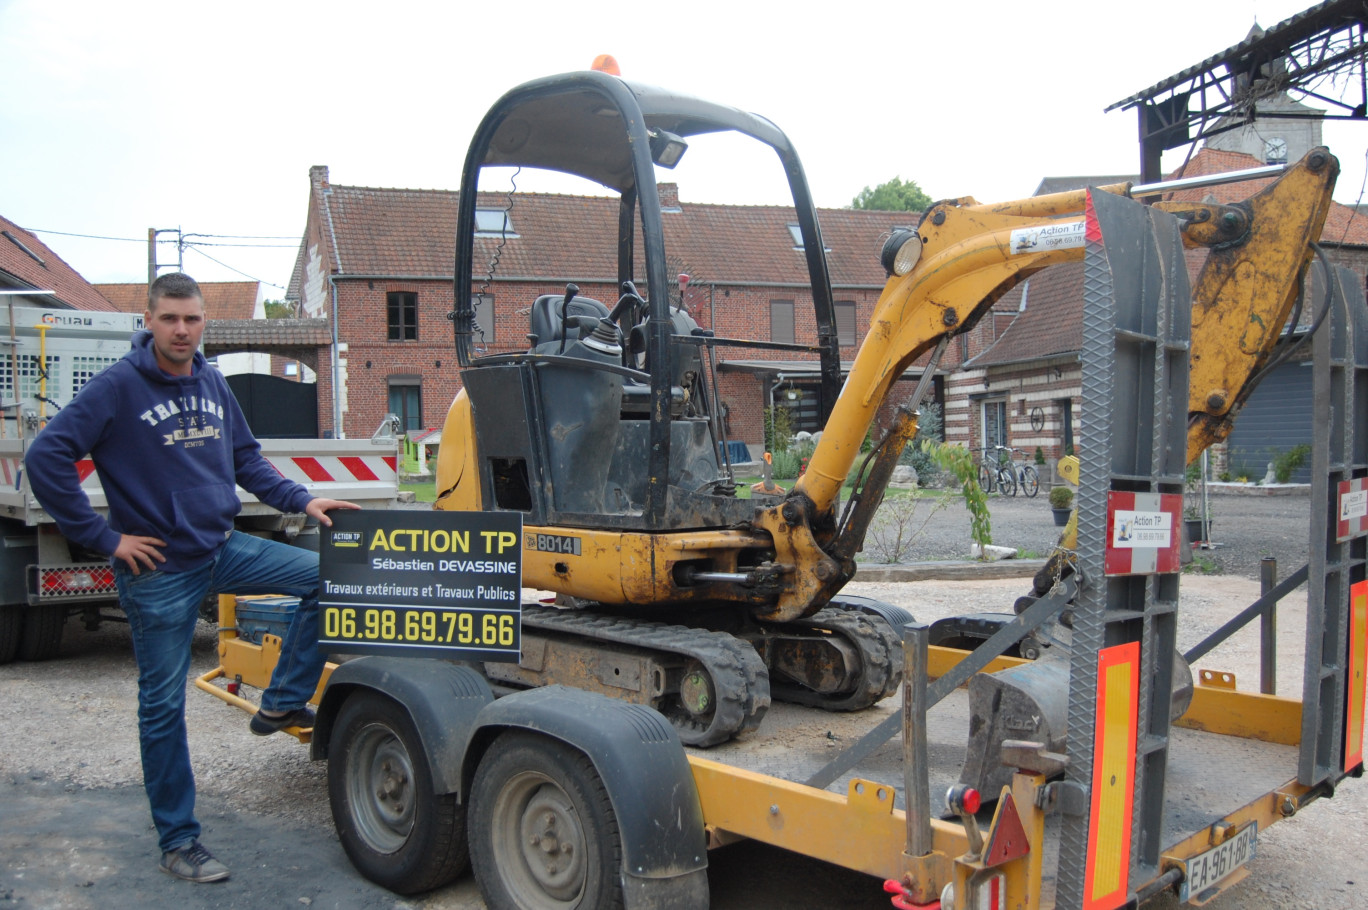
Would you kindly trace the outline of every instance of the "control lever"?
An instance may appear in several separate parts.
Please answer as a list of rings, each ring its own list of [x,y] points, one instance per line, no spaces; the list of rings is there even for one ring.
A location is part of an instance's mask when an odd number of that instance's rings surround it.
[[[562,303],[560,349],[558,353],[563,354],[565,350],[568,338],[568,331],[570,320],[570,305],[575,296],[581,291],[575,283],[567,283]]]

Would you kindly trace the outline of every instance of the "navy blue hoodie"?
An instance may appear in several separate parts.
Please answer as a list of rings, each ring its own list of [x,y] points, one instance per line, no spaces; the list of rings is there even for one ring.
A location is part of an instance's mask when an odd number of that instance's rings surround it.
[[[113,554],[122,533],[165,540],[163,571],[185,571],[205,564],[228,537],[240,507],[235,483],[282,512],[303,512],[312,495],[303,486],[282,476],[261,454],[260,448],[223,376],[196,351],[190,376],[173,376],[162,371],[156,361],[150,332],[143,330],[133,337],[131,349],[122,359],[91,379],[70,404],[61,409],[29,446],[24,460],[33,492],[66,537],[98,553]],[[109,507],[108,521],[94,510],[80,485],[74,463],[88,454],[93,458]]]

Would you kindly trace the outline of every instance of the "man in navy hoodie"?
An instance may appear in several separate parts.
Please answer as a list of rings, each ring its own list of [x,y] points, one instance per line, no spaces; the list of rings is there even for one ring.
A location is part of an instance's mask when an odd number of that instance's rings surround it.
[[[162,871],[193,882],[226,880],[230,871],[200,844],[184,712],[192,639],[201,603],[211,594],[285,594],[301,598],[283,641],[280,658],[249,726],[261,736],[289,727],[313,727],[313,713],[306,707],[322,673],[324,658],[317,645],[318,554],[233,530],[240,506],[235,483],[281,512],[304,513],[328,526],[327,510],[360,508],[351,502],[313,497],[305,487],[285,478],[267,462],[223,376],[198,351],[205,324],[202,293],[192,277],[179,273],[160,276],[150,287],[145,330],[137,333],[125,357],[91,379],[36,437],[24,458],[32,490],[67,538],[112,558],[121,604],[130,626],[139,674],[139,734],[145,787],[158,833]],[[88,454],[93,458],[108,504],[108,518],[97,513],[80,487],[74,463]]]

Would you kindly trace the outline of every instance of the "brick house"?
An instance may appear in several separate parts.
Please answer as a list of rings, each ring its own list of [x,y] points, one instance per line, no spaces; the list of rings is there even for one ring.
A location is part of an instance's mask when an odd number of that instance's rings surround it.
[[[440,426],[460,385],[450,320],[457,194],[451,191],[367,188],[331,184],[327,167],[311,168],[307,224],[287,296],[304,316],[335,318],[340,355],[333,368],[340,393],[334,410],[347,436],[369,435],[388,413],[397,413],[409,432]],[[725,337],[814,345],[817,341],[813,306],[793,209],[783,207],[698,204],[680,201],[677,186],[663,183],[660,190],[670,271],[692,276],[683,292],[670,290],[701,326]],[[608,243],[588,243],[588,257],[572,239],[578,236],[615,237],[618,201],[603,197],[521,193],[481,197],[481,208],[498,226],[479,242],[473,295],[477,296],[478,349],[489,354],[526,350],[529,307],[539,294],[563,292],[567,282],[578,284],[581,294],[612,305],[618,297]],[[728,349],[716,348],[718,390],[729,440],[744,442],[755,455],[763,447],[763,408],[774,404],[791,410],[796,427],[816,430],[819,410],[816,354]],[[877,259],[882,239],[893,227],[915,224],[916,214],[827,209],[818,212],[835,294],[843,363],[852,361],[886,279]],[[320,422],[330,430],[334,423],[320,391]],[[958,353],[942,361],[942,370],[957,366]],[[908,393],[919,372],[913,368],[905,380]],[[510,230],[500,236],[506,208]]]

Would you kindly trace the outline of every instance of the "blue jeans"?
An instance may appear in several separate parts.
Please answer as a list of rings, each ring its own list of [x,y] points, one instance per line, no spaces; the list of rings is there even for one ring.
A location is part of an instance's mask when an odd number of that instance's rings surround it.
[[[121,561],[114,566],[121,605],[129,621],[139,674],[139,733],[144,782],[162,851],[177,849],[198,838],[201,828],[194,815],[194,781],[189,754],[184,710],[193,636],[201,604],[210,594],[285,594],[301,598],[282,643],[280,657],[260,706],[273,711],[303,707],[313,695],[326,659],[318,647],[318,555],[314,552],[234,531],[210,562],[196,569],[177,573],[143,570],[135,576]]]

